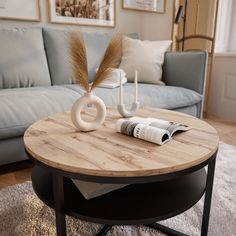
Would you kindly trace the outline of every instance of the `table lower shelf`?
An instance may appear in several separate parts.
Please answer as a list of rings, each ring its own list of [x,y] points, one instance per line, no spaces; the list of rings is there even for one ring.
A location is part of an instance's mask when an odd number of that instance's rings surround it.
[[[133,184],[123,188],[90,200],[86,200],[70,179],[64,177],[65,210],[66,214],[84,220],[96,223],[115,225],[146,224],[166,219],[172,217],[181,213],[188,209],[197,203],[204,193],[206,184],[206,172],[204,168],[202,169],[190,174],[174,179],[162,182],[139,184]],[[32,181],[33,187],[36,193],[41,200],[50,207],[54,208],[53,193],[52,174],[41,167],[35,166],[32,173]]]

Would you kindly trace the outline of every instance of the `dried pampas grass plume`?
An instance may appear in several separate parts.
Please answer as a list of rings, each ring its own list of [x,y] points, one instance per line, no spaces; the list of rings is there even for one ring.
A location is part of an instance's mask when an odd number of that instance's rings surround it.
[[[70,52],[70,56],[73,73],[73,78],[74,82],[80,85],[84,88],[86,92],[89,92],[90,90],[88,79],[88,73],[87,56],[83,38],[82,34],[79,32],[72,32],[71,34],[70,32],[69,42]]]
[[[122,47],[122,39],[121,35],[118,34],[113,37],[108,46],[104,55],[101,63],[96,74],[95,73],[94,81],[92,85],[91,90],[92,90],[107,78],[109,77],[113,67],[114,68],[115,68],[119,66],[121,57]]]
[[[88,70],[86,50],[82,34],[77,32],[72,32],[74,33],[70,33],[70,37],[69,41],[71,62],[73,71],[73,76],[75,83],[79,84],[84,88],[86,92],[90,92],[102,82],[109,77],[113,67],[114,68],[119,67],[121,57],[122,47],[122,36],[118,34],[113,37],[108,46],[104,55],[101,63],[95,75],[93,83],[90,88],[88,81]]]

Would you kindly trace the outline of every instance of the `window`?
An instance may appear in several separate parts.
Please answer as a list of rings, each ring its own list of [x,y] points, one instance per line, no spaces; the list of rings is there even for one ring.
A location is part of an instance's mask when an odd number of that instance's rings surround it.
[[[219,0],[218,18],[217,27],[216,42],[216,46],[215,51],[218,52],[223,52],[236,51],[236,15],[232,13],[236,12],[236,1],[234,0]]]

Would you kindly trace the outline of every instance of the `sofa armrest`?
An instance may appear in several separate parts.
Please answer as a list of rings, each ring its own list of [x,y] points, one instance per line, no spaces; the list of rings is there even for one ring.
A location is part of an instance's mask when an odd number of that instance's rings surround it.
[[[203,95],[204,95],[205,82],[207,62],[207,53],[202,51],[200,52],[193,51],[191,52],[166,52],[165,56],[163,68],[163,80],[167,85],[183,87],[186,88],[191,89]]]
[[[207,52],[202,51],[200,52],[193,51],[191,52],[166,52],[165,56],[163,68],[163,80],[167,85],[174,86],[182,87],[193,90],[197,92],[202,95],[202,100],[197,106],[197,117],[202,119],[203,115],[204,98],[205,92],[205,86],[208,56]]]

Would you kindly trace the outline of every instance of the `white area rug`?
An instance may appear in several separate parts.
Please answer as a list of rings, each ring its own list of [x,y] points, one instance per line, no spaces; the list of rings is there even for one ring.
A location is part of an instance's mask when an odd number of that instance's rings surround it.
[[[30,181],[22,184],[0,190],[0,236],[52,236],[56,235],[54,221],[55,223],[54,213],[51,209],[43,204],[34,193]],[[217,160],[211,212],[209,231],[209,236],[231,236],[236,235],[236,147],[221,143],[219,149]],[[199,235],[201,222],[203,198],[199,203],[183,214],[163,222],[168,226],[181,231],[189,235]],[[91,236],[96,235],[96,232],[103,226],[84,222],[67,216],[67,225],[68,235]],[[154,230],[141,226],[122,226],[113,228],[106,236],[157,236],[164,235]]]

